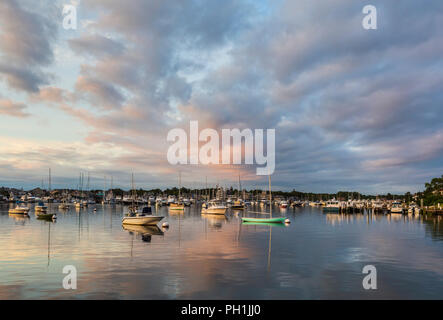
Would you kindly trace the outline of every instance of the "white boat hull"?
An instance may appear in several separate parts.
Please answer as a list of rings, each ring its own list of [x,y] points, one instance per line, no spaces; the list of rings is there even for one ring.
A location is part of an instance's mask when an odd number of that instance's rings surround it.
[[[206,208],[208,209],[203,208],[202,210],[202,214],[209,214],[220,215],[224,215],[226,213],[227,209],[228,208]]]
[[[134,225],[155,225],[165,217],[161,216],[140,216],[138,217],[125,217],[121,220],[123,224]]]
[[[20,214],[27,215],[30,210],[31,209],[25,208],[14,208],[16,209],[11,209],[9,210],[9,214]]]

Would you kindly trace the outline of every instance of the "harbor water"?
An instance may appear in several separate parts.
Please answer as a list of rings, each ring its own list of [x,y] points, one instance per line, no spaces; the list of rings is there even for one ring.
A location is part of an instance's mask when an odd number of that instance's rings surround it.
[[[255,225],[241,223],[242,212],[228,210],[226,216],[201,215],[199,206],[186,207],[183,213],[170,213],[167,207],[153,207],[153,214],[166,216],[162,222],[169,222],[169,229],[149,227],[122,227],[121,220],[127,208],[120,205],[97,205],[78,210],[58,211],[58,204],[49,204],[49,211],[57,213],[57,222],[37,220],[32,209],[28,218],[8,215],[8,209],[14,205],[0,205],[0,299],[440,299],[443,295],[443,228],[440,216],[421,216],[370,214],[323,214],[321,208],[311,207],[289,208],[281,212],[276,206],[273,210],[275,216],[287,216],[292,222],[288,225]],[[365,290],[362,284],[365,276],[362,272],[365,265],[373,265],[376,269],[377,290]],[[77,288],[68,290],[63,288],[64,266],[74,266],[77,271]],[[251,211],[261,210],[253,207]]]

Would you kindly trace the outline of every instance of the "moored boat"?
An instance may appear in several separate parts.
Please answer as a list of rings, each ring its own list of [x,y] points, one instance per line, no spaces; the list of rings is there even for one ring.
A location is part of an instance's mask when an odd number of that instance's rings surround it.
[[[404,210],[401,203],[399,202],[393,202],[390,210],[391,214],[403,214],[404,212]]]
[[[202,209],[201,213],[204,214],[223,215],[225,214],[227,210],[227,206],[226,206],[222,203],[218,201],[210,201],[206,208],[202,208]]]
[[[175,203],[175,196],[171,195],[169,195],[167,199],[167,204],[168,206],[174,203]]]
[[[289,224],[289,220],[284,217],[273,217],[272,214],[272,206],[271,204],[269,213],[270,217],[268,218],[245,217],[242,217],[242,222],[247,223],[283,223],[288,222]],[[272,203],[271,184],[271,179],[270,175],[268,176],[269,180],[269,202]]]
[[[155,225],[165,217],[161,216],[149,216],[142,214],[136,214],[133,216],[129,216],[123,217],[122,222],[123,224],[134,225]]]
[[[183,211],[185,207],[186,206],[182,203],[170,203],[169,208],[169,210],[179,210]]]
[[[35,212],[46,212],[48,208],[49,207],[45,206],[43,202],[39,202],[35,207],[34,210],[35,208]]]
[[[238,210],[244,210],[245,208],[245,204],[243,200],[241,199],[236,199],[238,200],[234,201],[231,207],[231,209]]]
[[[420,212],[420,208],[416,205],[418,204],[413,203],[409,206],[408,210],[408,214],[412,215],[412,214],[416,215],[414,214],[419,214]]]
[[[340,205],[339,201],[335,200],[329,200],[331,201],[327,201],[325,206],[322,208],[323,212],[334,212],[338,213],[340,210]]]
[[[57,218],[56,214],[50,213],[36,213],[37,217],[37,219],[46,220],[55,220]]]
[[[242,217],[242,221],[244,222],[263,223],[285,223],[286,218],[282,217],[272,218],[260,218],[246,217]]]
[[[288,202],[284,200],[280,202],[279,207],[283,209],[287,208],[288,206]]]
[[[8,213],[11,214],[18,214],[27,215],[30,210],[30,208],[25,206],[20,206],[17,204],[15,208],[11,209],[9,209]]]

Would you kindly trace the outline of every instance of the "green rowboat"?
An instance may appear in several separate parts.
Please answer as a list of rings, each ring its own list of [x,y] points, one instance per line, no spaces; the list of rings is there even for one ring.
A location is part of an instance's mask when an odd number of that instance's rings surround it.
[[[272,218],[272,206],[271,185],[271,179],[270,175],[268,176],[269,180],[269,201],[271,205],[269,215],[271,216],[268,218],[263,218],[243,217],[241,218],[243,223],[255,223],[274,224],[284,224],[287,218],[281,217]],[[258,214],[264,214],[266,213],[260,212],[255,212]]]
[[[251,225],[258,226],[256,225],[263,226],[270,226],[278,228],[284,228],[288,225],[281,223],[266,223],[262,222],[258,223],[254,222],[242,222],[242,225]]]
[[[247,222],[262,223],[285,223],[286,218],[255,218],[243,217],[241,218],[243,222]]]
[[[54,218],[55,214],[49,213],[51,214],[37,214],[37,219],[46,220],[52,220]]]

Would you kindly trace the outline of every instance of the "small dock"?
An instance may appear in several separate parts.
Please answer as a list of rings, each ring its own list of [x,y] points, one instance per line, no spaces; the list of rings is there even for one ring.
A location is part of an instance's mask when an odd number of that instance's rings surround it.
[[[441,208],[431,208],[429,209],[425,207],[425,208],[422,209],[423,214],[436,215],[443,215],[443,209]]]
[[[340,201],[338,208],[336,206],[335,210],[322,210],[326,213],[332,213],[355,214],[368,212],[376,214],[385,214],[390,213],[393,203],[388,201],[375,203],[368,201]],[[443,215],[443,207],[439,206],[428,207],[424,206],[423,207],[415,206],[410,207],[405,204],[402,205],[403,214],[414,214],[437,215]],[[412,209],[411,211],[408,209]]]

